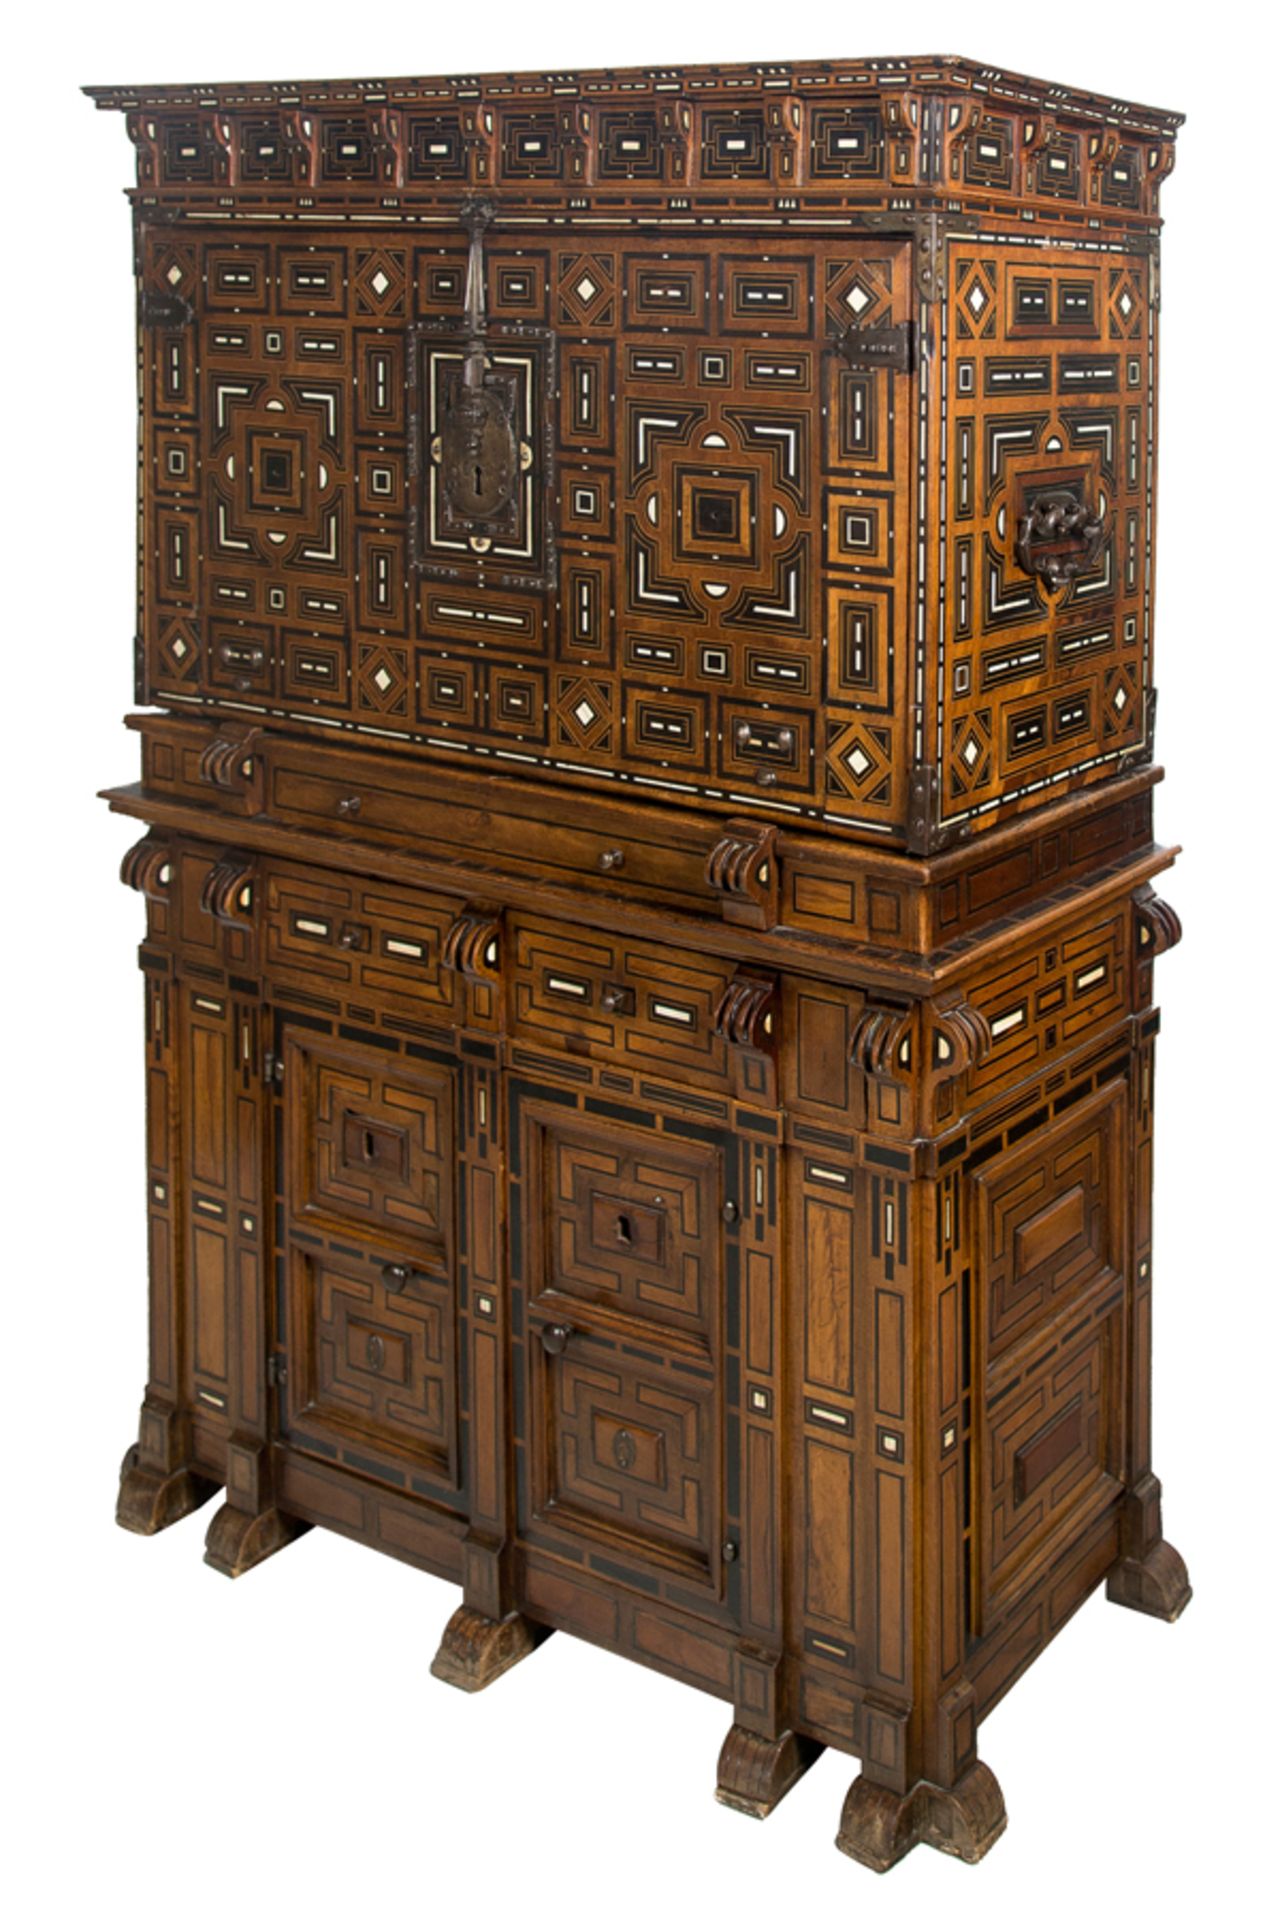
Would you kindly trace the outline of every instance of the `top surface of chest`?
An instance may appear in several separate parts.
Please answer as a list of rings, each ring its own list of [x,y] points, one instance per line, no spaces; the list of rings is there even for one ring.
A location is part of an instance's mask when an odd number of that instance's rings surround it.
[[[560,784],[813,823],[919,853],[1149,756],[1157,185],[1169,169],[1177,117],[948,60],[751,69],[94,91],[100,105],[125,108],[137,150],[143,434],[139,697],[162,706],[209,708]]]

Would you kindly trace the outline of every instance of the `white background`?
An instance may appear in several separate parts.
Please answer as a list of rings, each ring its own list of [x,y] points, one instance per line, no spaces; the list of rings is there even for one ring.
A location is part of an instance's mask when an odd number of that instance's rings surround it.
[[[915,1912],[938,1900],[957,1916],[1256,1904],[1251,1885],[1276,1816],[1277,1516],[1277,886],[1269,869],[1278,778],[1276,149],[1256,9],[1117,6],[874,9],[692,4],[375,6],[177,5],[45,8],[11,15],[5,182],[3,489],[6,542],[7,1010],[4,1538],[9,1911],[23,1918],[123,1906],[138,1914],[578,1914]],[[94,788],[136,778],[136,745],[117,725],[131,698],[134,388],[126,130],[76,95],[77,84],[286,78],[948,52],[1187,112],[1176,171],[1165,187],[1161,521],[1158,572],[1159,832],[1187,849],[1162,889],[1184,916],[1185,943],[1157,964],[1164,1012],[1159,1105],[1155,1462],[1167,1488],[1167,1532],[1189,1561],[1196,1598],[1174,1629],[1093,1599],[982,1729],[981,1750],[1004,1787],[1011,1827],[982,1867],[970,1870],[922,1847],[883,1881],[838,1856],[831,1843],[854,1762],[830,1752],[763,1826],[718,1808],[711,1794],[726,1706],[561,1635],[476,1699],[432,1682],[427,1669],[457,1590],[318,1529],[233,1586],[200,1563],[207,1510],[148,1542],[112,1525],[117,1457],[134,1436],[145,1358],[140,903],[114,877],[137,828],[106,813]]]

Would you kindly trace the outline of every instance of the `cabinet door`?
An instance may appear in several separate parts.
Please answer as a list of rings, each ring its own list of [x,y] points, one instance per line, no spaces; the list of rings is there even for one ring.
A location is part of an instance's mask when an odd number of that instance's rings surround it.
[[[292,1027],[283,1048],[288,1428],[291,1444],[423,1493],[459,1486],[457,1327],[454,1230],[455,1092],[453,1064],[403,1060],[373,1048]]]
[[[637,1110],[578,1111],[559,1089],[514,1089],[512,1275],[517,1329],[519,1526],[524,1539],[603,1575],[687,1604],[696,1594],[700,1611],[733,1620],[740,1607],[739,1553],[745,1525],[738,1401],[743,1148],[735,1135]]]
[[[1126,1247],[1126,1088],[1113,1082],[986,1166],[974,1179],[978,1239],[976,1475],[975,1618],[985,1633],[1037,1582],[1060,1551],[1121,1496],[1124,1425],[1122,1381]]]

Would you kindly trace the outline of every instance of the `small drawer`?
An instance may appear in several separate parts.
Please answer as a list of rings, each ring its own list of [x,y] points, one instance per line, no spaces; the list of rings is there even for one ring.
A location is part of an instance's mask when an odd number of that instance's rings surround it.
[[[456,791],[443,776],[425,782],[421,767],[406,759],[385,757],[377,764],[349,749],[337,753],[273,742],[268,810],[283,822],[326,832],[349,829],[364,839],[429,848],[452,861],[477,860],[523,877],[577,889],[599,886],[614,895],[660,906],[719,907],[724,895],[709,876],[709,861],[726,831],[716,823],[693,823],[675,814],[638,823],[634,811],[614,825],[583,803],[565,810],[552,804],[522,812],[479,804],[475,788],[462,781]]]
[[[573,932],[557,924],[517,919],[512,923],[511,952],[514,1033],[520,1037],[642,1069],[726,1085],[730,1077],[727,1043],[717,1029],[717,1012],[735,971],[731,962],[596,931]]]
[[[442,965],[442,949],[459,904],[443,897],[354,877],[329,876],[310,869],[275,865],[265,878],[265,967],[272,977],[298,979],[313,987],[322,981],[351,998],[375,1000],[421,1016],[452,1014],[459,989],[459,976]]]
[[[747,781],[760,788],[810,792],[813,776],[812,716],[803,711],[789,712],[772,705],[769,709],[729,703],[722,712],[721,771],[728,780]]]
[[[215,624],[210,634],[207,673],[211,687],[240,693],[269,692],[273,686],[274,666],[270,633],[247,626],[220,626]]]

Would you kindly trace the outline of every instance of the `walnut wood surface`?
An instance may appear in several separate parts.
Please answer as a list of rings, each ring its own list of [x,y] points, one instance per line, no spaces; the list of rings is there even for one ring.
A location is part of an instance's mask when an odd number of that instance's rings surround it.
[[[142,909],[151,1308],[147,1393],[120,1487],[120,1523],[152,1533],[223,1488],[205,1558],[237,1576],[317,1523],[462,1587],[432,1672],[475,1692],[562,1628],[729,1702],[717,1798],[763,1818],[827,1745],[860,1759],[837,1845],[880,1872],[921,1841],[973,1862],[1005,1828],[1001,1789],[977,1755],[977,1726],[1090,1593],[1172,1620],[1190,1597],[1150,1461],[1154,963],[1180,940],[1180,919],[1153,887],[1176,854],[1153,839],[1152,582],[1158,195],[1179,118],[947,59],[501,79],[93,90],[127,115],[139,162],[140,515],[138,781],[105,796],[140,835],[121,868]]]

